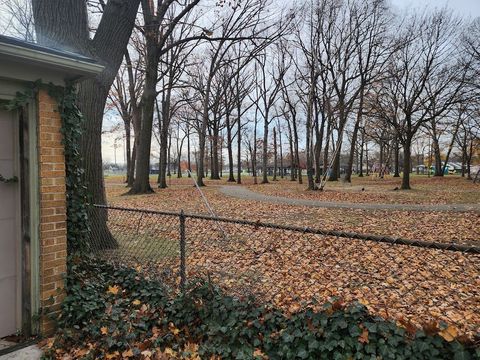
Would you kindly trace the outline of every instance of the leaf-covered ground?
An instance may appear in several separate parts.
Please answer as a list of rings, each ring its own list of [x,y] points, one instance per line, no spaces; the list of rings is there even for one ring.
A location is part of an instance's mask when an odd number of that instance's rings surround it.
[[[480,185],[459,176],[449,175],[443,178],[437,177],[413,176],[411,182],[412,190],[406,191],[397,190],[401,187],[401,179],[390,176],[383,179],[376,177],[353,178],[352,183],[336,182],[327,182],[324,191],[306,191],[305,178],[303,185],[284,179],[268,184],[248,185],[248,189],[268,195],[325,201],[334,201],[360,203],[433,204],[480,204]]]
[[[307,226],[324,229],[368,233],[429,241],[450,242],[471,244],[480,243],[478,228],[480,227],[480,213],[411,212],[405,211],[371,211],[365,210],[327,209],[275,204],[231,198],[220,193],[217,185],[229,185],[223,180],[218,181],[207,181],[207,187],[201,188],[210,205],[218,216],[223,217],[263,221],[287,225]],[[155,189],[156,193],[144,196],[120,196],[127,191],[119,178],[107,178],[107,194],[109,204],[119,206],[157,210],[178,211],[182,209],[187,213],[210,214],[198,190],[192,186],[192,179],[172,179],[169,189]],[[263,188],[280,189],[284,182],[267,185],[251,185],[256,190]],[[244,180],[247,184],[252,182],[251,177]],[[478,193],[480,193],[480,185],[475,185]]]
[[[315,298],[322,302],[336,295],[348,302],[357,299],[362,300],[373,313],[398,320],[403,319],[417,326],[445,321],[455,326],[456,331],[473,335],[480,324],[480,260],[478,256],[345,239],[300,234],[274,230],[264,230],[238,225],[221,225],[192,220],[187,220],[187,230],[189,254],[186,265],[190,275],[209,274],[222,287],[234,293],[255,293],[289,311],[293,311],[303,302]],[[311,208],[234,199],[221,194],[216,185],[226,182],[209,181],[207,187],[202,190],[217,216],[290,225],[307,226],[324,229],[376,234],[447,243],[479,244],[480,213],[470,213],[345,210]],[[107,179],[109,203],[118,206],[148,209],[208,214],[208,210],[199,193],[191,184],[189,179],[172,180],[168,189],[157,189],[155,194],[143,196],[120,196],[126,189],[117,179]],[[156,230],[163,240],[166,234],[176,244],[177,226],[172,223],[170,227]],[[152,218],[141,225],[150,232],[171,220]],[[171,265],[160,256],[159,267],[162,272],[167,264],[178,270],[178,257],[171,258]],[[138,221],[130,217],[134,227],[138,227]],[[279,188],[277,183],[265,187]],[[137,243],[137,247],[152,246]]]

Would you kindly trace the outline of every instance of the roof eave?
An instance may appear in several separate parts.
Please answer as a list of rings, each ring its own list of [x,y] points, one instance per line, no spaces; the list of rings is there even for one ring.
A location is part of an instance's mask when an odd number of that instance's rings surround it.
[[[6,43],[0,43],[0,54],[19,59],[28,62],[45,65],[50,67],[54,66],[72,74],[72,78],[87,76],[93,76],[97,75],[103,71],[105,67],[97,63],[88,62],[42,51],[37,49],[33,49]]]

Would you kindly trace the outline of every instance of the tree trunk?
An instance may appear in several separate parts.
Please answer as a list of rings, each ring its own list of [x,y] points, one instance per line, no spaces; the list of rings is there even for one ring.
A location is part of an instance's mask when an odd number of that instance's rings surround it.
[[[410,179],[411,157],[411,138],[407,137],[406,141],[403,144],[404,153],[403,166],[403,173],[401,189],[403,190],[407,190],[411,189],[410,184]]]
[[[170,177],[171,177],[171,132],[169,132],[168,134],[168,138],[167,155],[167,176]]]
[[[295,175],[296,175],[294,163],[295,161],[294,150],[293,143],[293,139],[292,131],[291,127],[290,122],[287,122],[288,126],[289,136],[288,135],[290,154],[290,179],[291,181],[295,181],[296,180]]]
[[[80,145],[85,169],[85,177],[87,189],[93,203],[102,204],[106,203],[101,154],[101,131],[105,105],[109,90],[115,78],[121,63],[132,31],[140,0],[120,0],[106,4],[102,18],[93,39],[89,39],[88,19],[86,2],[71,0],[52,0],[48,1],[32,0],[32,6],[38,43],[47,46],[75,51],[88,56],[92,56],[105,67],[104,71],[93,78],[82,81],[79,85],[77,96],[78,105],[86,120],[83,139]],[[105,247],[116,247],[117,243],[111,235],[106,225],[106,214],[90,207],[89,214],[90,218],[96,217],[96,221],[91,223],[92,233],[103,238]]]
[[[281,127],[280,129],[280,124],[278,124],[279,141],[280,157],[280,175],[283,180],[284,176],[284,170],[283,155],[282,136]]]
[[[220,179],[219,172],[219,130],[216,126],[215,128],[214,126],[213,131],[212,147],[211,152],[211,174],[210,178],[213,180],[218,180]]]
[[[168,128],[166,131],[162,128],[160,135],[160,152],[159,171],[159,175],[158,188],[167,188],[166,175],[167,168],[167,164],[168,140]]]
[[[434,176],[443,177],[443,168],[441,159],[441,155],[440,148],[438,140],[434,135],[432,138],[432,143],[434,152],[435,164],[435,172]]]
[[[258,107],[256,107],[254,125],[253,142],[253,146],[252,167],[252,172],[254,179],[254,184],[258,184],[257,175],[257,128],[258,124],[257,119],[258,111]]]
[[[369,176],[369,166],[368,149],[368,141],[366,141],[365,144],[365,152],[366,168],[366,176]]]
[[[292,120],[293,133],[294,137],[295,158],[295,164],[297,172],[298,183],[301,184],[303,183],[302,175],[302,171],[300,163],[299,148],[299,140],[297,128],[296,120],[294,117]]]
[[[137,145],[136,147],[135,137],[132,151],[131,156],[131,165],[129,170],[127,187],[129,187],[133,186],[135,170],[136,158],[136,151]]]
[[[191,155],[190,136],[190,126],[191,125],[187,124],[187,158],[188,176],[190,179],[191,175],[191,170],[192,172],[191,163]]]
[[[276,128],[274,125],[273,130],[273,138],[274,156],[274,164],[273,177],[273,181],[277,181],[278,162],[277,161],[277,139],[276,132]]]
[[[313,174],[312,144],[313,143],[312,138],[312,128],[313,110],[314,80],[315,79],[311,78],[312,83],[310,86],[309,96],[307,106],[306,132],[306,164],[307,172],[308,190],[314,190],[315,186]]]
[[[328,160],[330,143],[331,123],[331,119],[328,119],[327,131],[325,147],[324,146],[323,161],[323,172],[326,173],[327,176],[329,176],[328,172],[329,170],[329,165]]]
[[[359,177],[363,177],[363,165],[364,147],[364,138],[365,134],[363,128],[362,130],[362,137],[360,149],[359,162],[359,166],[360,170],[359,171]]]
[[[339,129],[337,142],[334,154],[335,158],[334,156],[333,164],[330,175],[328,180],[331,181],[338,181],[340,176],[340,156],[341,152],[342,142],[343,127]]]
[[[205,158],[206,134],[208,122],[209,114],[208,114],[210,95],[211,83],[211,79],[209,78],[206,85],[204,102],[203,103],[203,108],[202,121],[199,133],[198,132],[199,140],[199,151],[197,173],[197,185],[201,187],[205,185],[203,180],[206,175],[205,172]]]
[[[400,148],[398,138],[398,136],[396,136],[395,141],[395,147],[394,151],[395,151],[394,157],[395,155],[394,166],[394,177],[400,177],[399,164],[399,156]]]
[[[145,82],[140,103],[141,113],[141,123],[139,139],[139,145],[137,149],[136,160],[136,175],[134,183],[128,194],[146,194],[153,193],[153,189],[151,188],[149,179],[150,171],[150,162],[151,142],[154,112],[155,108],[156,90],[158,68],[156,36],[153,34],[146,36],[146,49]]]
[[[227,113],[226,116],[227,141],[227,143],[228,163],[229,167],[229,177],[227,181],[228,182],[235,182],[233,164],[232,133],[232,128],[230,125],[230,114]]]
[[[316,130],[316,134],[315,155],[315,181],[317,184],[321,182],[322,174],[323,172],[321,166],[321,151],[323,144],[324,128],[326,119],[324,114],[322,110],[322,120],[321,125],[319,125],[318,112],[317,110]]]
[[[264,134],[263,139],[262,160],[262,184],[269,183],[267,175],[268,159],[268,130],[269,132],[268,111],[265,116],[264,123]]]
[[[358,133],[362,119],[363,109],[364,95],[362,90],[359,97],[359,108],[357,114],[356,122],[355,123],[351,141],[350,152],[346,172],[345,177],[345,181],[351,183],[351,178],[352,174],[353,164],[355,150],[357,146],[357,141]]]
[[[124,121],[125,135],[125,144],[126,150],[125,148],[126,154],[125,152],[126,160],[126,182],[128,187],[131,165],[132,161],[131,160],[131,120],[129,114],[125,113],[123,117]]]
[[[352,135],[350,150],[348,162],[345,177],[345,181],[351,183],[351,179],[353,170],[353,164],[355,153],[355,148],[356,150],[358,132],[360,123],[360,120],[357,116],[357,120],[355,123]]]
[[[242,171],[241,162],[241,118],[240,114],[241,108],[241,104],[238,104],[237,107],[238,116],[237,123],[237,184],[241,184],[241,175]]]

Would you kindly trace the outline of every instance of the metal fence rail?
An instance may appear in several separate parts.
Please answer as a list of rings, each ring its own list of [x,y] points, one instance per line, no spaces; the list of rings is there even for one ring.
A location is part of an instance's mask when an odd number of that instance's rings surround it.
[[[346,302],[361,301],[374,314],[419,326],[446,321],[460,332],[473,337],[480,329],[480,246],[443,243],[346,232],[342,232],[250,221],[171,212],[165,212],[94,205],[95,215],[92,219],[91,247],[94,253],[115,264],[132,267],[150,277],[157,278],[180,290],[192,277],[207,277],[230,293],[239,296],[254,294],[261,300],[267,301],[292,312],[304,306],[317,306],[333,298]]]

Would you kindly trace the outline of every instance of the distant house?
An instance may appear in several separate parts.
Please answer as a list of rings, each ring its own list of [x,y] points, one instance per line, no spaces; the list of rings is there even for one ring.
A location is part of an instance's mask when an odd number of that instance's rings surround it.
[[[62,300],[63,276],[66,270],[66,197],[64,148],[62,142],[61,121],[56,100],[49,96],[47,89],[41,88],[28,99],[25,104],[14,111],[0,110],[0,306],[0,338],[17,333],[31,334],[36,333],[46,334],[52,331],[54,324],[47,316],[46,311],[58,311]],[[88,58],[73,53],[60,51],[6,37],[0,35],[0,102],[4,104],[15,98],[17,92],[24,93],[34,81],[41,79],[43,83],[65,86],[65,80],[91,76],[102,71],[103,67]]]

